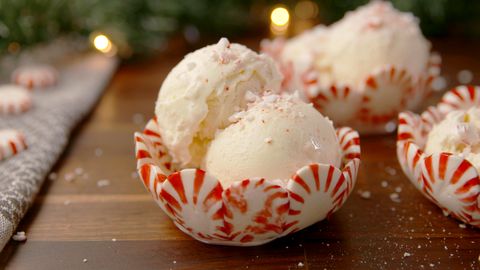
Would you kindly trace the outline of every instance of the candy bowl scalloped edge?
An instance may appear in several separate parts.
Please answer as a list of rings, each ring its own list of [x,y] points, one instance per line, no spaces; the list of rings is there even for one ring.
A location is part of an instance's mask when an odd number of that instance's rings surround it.
[[[360,142],[358,133],[351,128],[345,127],[336,130],[342,152],[344,165],[342,169],[326,164],[309,164],[301,168],[287,181],[270,181],[260,177],[240,180],[227,187],[223,187],[221,183],[207,172],[193,168],[178,170],[172,160],[162,142],[157,122],[155,118],[148,122],[143,132],[135,134],[137,169],[143,184],[160,207],[181,231],[202,242],[210,244],[241,246],[252,246],[264,244],[275,239],[300,230],[328,217],[341,207],[351,193],[356,182],[360,161]]]
[[[424,149],[428,134],[434,125],[443,120],[446,115],[453,110],[464,109],[480,105],[480,86],[459,86],[444,94],[437,106],[431,106],[420,115],[407,111],[400,113],[398,117],[397,150],[397,157],[403,171],[415,187],[426,197],[442,209],[446,215],[450,215],[463,222],[480,228],[480,180],[478,171],[470,162],[459,155],[443,152],[425,154]]]

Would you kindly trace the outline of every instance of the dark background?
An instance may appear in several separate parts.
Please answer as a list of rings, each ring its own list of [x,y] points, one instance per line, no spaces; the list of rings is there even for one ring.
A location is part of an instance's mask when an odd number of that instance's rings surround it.
[[[169,40],[176,38],[183,39],[192,49],[217,40],[221,36],[236,38],[247,36],[269,36],[269,14],[274,6],[281,4],[290,10],[291,18],[291,29],[295,29],[300,17],[294,12],[298,3],[306,1],[234,0],[217,1],[213,0],[129,0],[118,1],[100,0],[0,0],[0,54],[16,54],[40,43],[44,43],[59,37],[68,36],[78,36],[88,38],[93,32],[102,32],[109,36],[119,49],[119,55],[125,58],[150,54],[153,52],[165,50]],[[429,37],[448,37],[476,39],[480,38],[480,1],[458,0],[393,0],[393,4],[398,9],[411,12],[420,18],[422,31]],[[313,17],[308,18],[308,25],[321,24],[329,24],[341,18],[344,13],[368,2],[367,0],[315,0],[318,11]],[[300,32],[296,30],[287,32],[291,35]]]

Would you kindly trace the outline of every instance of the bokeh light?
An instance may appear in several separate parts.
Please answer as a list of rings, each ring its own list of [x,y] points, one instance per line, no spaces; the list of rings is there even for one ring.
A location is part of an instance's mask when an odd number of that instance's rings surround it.
[[[108,37],[102,34],[99,34],[95,36],[93,40],[93,44],[96,49],[104,53],[106,53],[110,51],[112,47],[112,44]]]
[[[288,10],[286,8],[282,7],[277,7],[272,10],[270,17],[272,24],[279,26],[284,26],[288,24],[290,19],[290,15]]]

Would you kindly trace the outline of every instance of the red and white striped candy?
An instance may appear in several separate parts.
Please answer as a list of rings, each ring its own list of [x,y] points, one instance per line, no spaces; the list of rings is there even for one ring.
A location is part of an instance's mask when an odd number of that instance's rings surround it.
[[[46,88],[55,85],[57,81],[58,77],[58,73],[56,69],[51,66],[47,65],[37,65],[33,66],[26,66],[20,67],[15,70],[12,75],[12,82],[30,89],[39,88]]]
[[[480,193],[480,179],[477,170],[464,158],[446,153],[435,153],[423,159],[422,165],[422,172],[423,192],[425,196],[438,205],[447,213],[451,214],[466,223],[479,222],[479,220],[474,220],[473,216],[477,214],[479,210],[478,201]]]
[[[429,106],[421,115],[421,119],[423,124],[422,126],[421,133],[422,131],[422,136],[426,137],[433,127],[433,126],[439,122],[444,119],[444,115],[438,108],[438,107],[433,106]]]
[[[319,164],[314,164],[303,168],[294,176],[288,181],[287,188],[289,192],[290,199],[290,209],[287,221],[288,232],[295,232],[313,224],[325,218],[335,210],[337,202],[343,202],[343,195],[347,185],[344,176],[340,170],[331,165]]]
[[[27,147],[26,141],[24,135],[19,131],[12,129],[4,129],[0,131],[0,160],[2,160],[12,156],[26,149]]]
[[[451,110],[466,109],[480,104],[480,87],[468,86],[459,86],[446,93],[439,104],[435,107],[430,107],[420,116],[410,112],[403,112],[399,114],[398,123],[399,121],[397,144],[397,156],[402,169],[415,187],[430,200],[457,219],[480,228],[480,182],[479,173],[473,165],[461,156],[441,152],[428,155],[423,152],[423,148],[426,142],[428,134],[434,125],[442,120]]]
[[[137,166],[142,182],[158,204],[180,230],[200,241],[211,244],[250,246],[262,244],[282,236],[302,229],[332,214],[342,206],[351,192],[356,181],[360,160],[360,145],[358,133],[349,128],[339,128],[337,134],[342,150],[345,166],[342,170],[326,164],[311,164],[299,169],[294,177],[287,182],[266,180],[261,178],[239,180],[228,187],[223,187],[219,181],[204,171],[197,169],[185,169],[178,171],[162,143],[157,120],[151,119],[142,133],[135,133]]]
[[[176,226],[186,233],[197,239],[214,241],[226,236],[224,232],[224,207],[222,199],[223,188],[218,180],[208,175],[204,171],[197,169],[186,169],[179,172],[176,172],[168,176],[167,180],[163,182],[160,193],[162,198],[166,203],[167,207],[173,216],[173,220]]]
[[[261,237],[262,241],[267,242],[279,237],[284,231],[284,226],[290,207],[290,202],[288,192],[281,186],[265,179],[248,179],[241,181],[237,181],[227,188],[223,194],[223,199],[225,207],[225,226],[228,230],[229,240],[236,241],[243,243],[248,243],[257,238]]]
[[[342,153],[342,157],[344,164],[348,164],[351,161],[355,159],[360,159],[360,151],[361,153],[360,144],[360,138],[358,132],[348,127],[337,128],[336,132],[337,138],[338,138]]]
[[[429,60],[427,68],[428,75],[435,77],[440,75],[441,69],[442,59],[440,54],[436,52],[432,52],[429,58]]]
[[[404,69],[399,69],[393,66],[388,66],[376,71],[365,80],[363,88],[363,96],[359,116],[363,122],[377,124],[384,124],[391,120],[405,107],[408,96],[413,90],[411,75]]]
[[[360,163],[360,143],[358,133],[349,128],[344,127],[337,130],[337,133],[342,151],[343,160],[346,165],[342,171],[332,165],[320,164],[312,164],[301,169],[287,182],[287,188],[290,198],[290,209],[286,226],[287,232],[295,232],[329,216],[341,207],[351,193],[355,184]]]
[[[32,100],[31,93],[26,89],[20,86],[12,85],[2,85],[0,88],[0,114],[18,114],[26,111],[30,109],[32,105]]]
[[[437,107],[445,116],[449,112],[455,110],[463,109],[467,109],[471,107],[480,105],[480,86],[459,86],[445,93]]]
[[[341,86],[333,85],[326,89],[319,88],[315,91],[316,95],[308,98],[314,105],[317,110],[318,110],[328,117],[334,115],[333,118],[336,124],[341,125],[349,124],[351,120],[355,117],[360,107],[361,96],[358,91],[354,91],[348,86]],[[314,91],[308,91],[309,93]]]

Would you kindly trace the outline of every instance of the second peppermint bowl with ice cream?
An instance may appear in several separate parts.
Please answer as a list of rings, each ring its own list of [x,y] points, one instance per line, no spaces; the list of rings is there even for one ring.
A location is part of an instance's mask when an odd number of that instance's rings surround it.
[[[200,241],[213,244],[248,246],[259,245],[304,228],[330,215],[340,208],[350,194],[355,183],[360,161],[360,150],[358,133],[349,128],[334,129],[332,122],[324,117],[309,104],[304,103],[295,95],[278,95],[281,76],[271,59],[263,55],[259,55],[240,45],[221,40],[218,44],[201,49],[210,57],[192,58],[198,51],[186,56],[183,61],[197,61],[196,65],[217,68],[217,76],[208,77],[225,91],[228,85],[229,95],[236,96],[229,102],[214,102],[224,94],[218,92],[209,92],[210,88],[198,90],[198,96],[210,96],[205,103],[203,97],[192,102],[188,94],[176,101],[178,113],[199,105],[204,108],[189,131],[175,126],[179,119],[169,127],[164,123],[175,119],[160,119],[176,113],[173,109],[169,114],[159,114],[163,90],[167,87],[168,78],[163,84],[157,104],[156,117],[149,122],[143,132],[135,134],[137,166],[143,182],[159,205],[179,229]],[[231,78],[246,73],[251,73],[241,79],[242,84],[232,84]],[[173,140],[169,143],[167,137],[175,138],[180,134],[184,139],[183,143]],[[200,135],[206,127],[211,128],[211,133]],[[193,76],[202,81],[203,74]],[[238,61],[233,66],[229,66],[230,61]],[[233,51],[232,47],[237,47],[240,51]],[[246,91],[241,85],[249,85]],[[189,78],[193,74],[183,74]],[[228,54],[229,61],[224,61]]]
[[[466,223],[476,227],[480,227],[480,180],[479,176],[480,162],[480,86],[459,86],[446,93],[438,105],[430,107],[420,115],[408,111],[400,113],[398,119],[399,123],[397,145],[397,157],[404,172],[417,189],[430,200],[443,209],[445,215],[450,215]]]
[[[284,91],[299,90],[301,95],[306,101],[314,103],[315,107],[323,114],[329,117],[337,124],[351,126],[365,134],[394,132],[396,125],[396,116],[401,111],[418,109],[430,92],[433,80],[439,76],[441,60],[439,56],[430,51],[431,45],[421,32],[418,21],[412,14],[398,11],[387,1],[371,1],[370,3],[346,14],[341,20],[329,26],[319,26],[288,40],[262,41],[262,50],[273,56],[285,76],[283,83]]]

